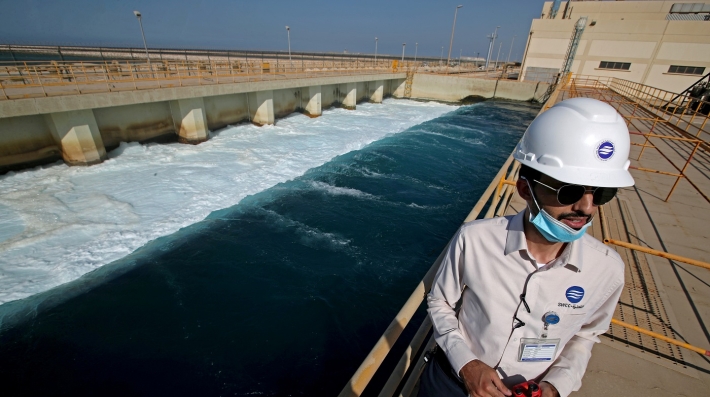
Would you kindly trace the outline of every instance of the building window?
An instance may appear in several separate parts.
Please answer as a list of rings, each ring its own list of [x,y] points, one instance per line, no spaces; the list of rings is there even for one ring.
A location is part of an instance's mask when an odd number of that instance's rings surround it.
[[[677,3],[672,5],[670,13],[699,13],[710,12],[710,4],[704,3]]]
[[[601,61],[598,69],[626,70],[629,70],[630,68],[631,63],[617,62]]]
[[[671,65],[668,71],[668,73],[680,74],[703,75],[705,67],[682,66],[676,65]]]

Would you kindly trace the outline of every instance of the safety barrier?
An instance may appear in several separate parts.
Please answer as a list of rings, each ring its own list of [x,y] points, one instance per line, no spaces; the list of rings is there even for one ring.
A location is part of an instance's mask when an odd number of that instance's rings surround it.
[[[127,61],[95,62],[56,62],[48,63],[24,62],[20,65],[0,65],[0,100],[34,97],[134,90],[259,81],[281,79],[294,79],[333,76],[392,73],[414,66],[407,64],[398,68],[393,67],[393,61],[385,60],[362,62],[358,60],[310,60],[290,61],[264,59],[266,60],[200,61],[165,61],[148,63]]]
[[[708,117],[699,112],[702,106],[695,110],[684,130],[678,127],[682,118],[675,118],[674,113],[678,107],[671,113],[662,105],[676,96],[681,104],[687,97],[666,91],[616,78],[602,79],[589,76],[575,76],[564,91],[568,91],[570,97],[584,96],[597,98],[606,102],[615,107],[626,121],[628,125],[640,129],[648,128],[647,132],[631,132],[631,134],[643,136],[645,140],[643,144],[635,143],[631,144],[642,148],[636,160],[640,160],[646,148],[654,148],[678,173],[632,166],[631,168],[646,172],[676,177],[676,180],[665,199],[666,203],[671,197],[681,179],[688,181],[693,187],[706,201],[710,202],[710,196],[700,188],[699,184],[690,179],[686,172],[696,153],[700,150],[707,152],[710,148],[708,142],[697,137],[702,133],[708,133],[705,129]],[[650,138],[679,142],[684,142],[691,145],[688,149],[688,155],[682,167],[677,165],[658,146],[651,143]],[[692,136],[688,130],[694,119],[699,123],[696,135]],[[653,132],[662,127],[669,133],[665,135]],[[699,114],[703,117],[702,121],[694,118]],[[628,112],[621,111],[622,106],[627,108]],[[690,107],[690,101],[683,106]],[[641,127],[636,127],[637,122],[641,123]]]
[[[308,78],[316,77],[411,72],[435,74],[454,74],[479,78],[500,79],[502,72],[479,71],[474,63],[467,63],[448,68],[441,66],[427,66],[425,62],[418,62],[381,59],[338,58],[332,57],[290,59],[263,57],[258,59],[234,58],[227,60],[157,60],[147,63],[143,60],[137,61],[53,61],[0,62],[0,100],[134,90],[259,81]]]

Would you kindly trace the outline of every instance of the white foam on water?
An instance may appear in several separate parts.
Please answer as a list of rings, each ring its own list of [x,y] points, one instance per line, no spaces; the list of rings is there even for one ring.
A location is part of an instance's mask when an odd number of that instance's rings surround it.
[[[366,193],[356,189],[350,188],[339,187],[333,186],[323,182],[313,181],[309,183],[315,189],[323,191],[331,195],[342,195],[355,197],[363,199],[377,200],[378,198],[372,194]]]
[[[335,156],[359,149],[372,142],[453,110],[454,106],[437,103],[423,103],[406,100],[385,100],[383,104],[359,104],[356,111],[337,109],[326,112],[315,120],[299,114],[278,120],[275,126],[256,127],[251,125],[229,127],[216,134],[208,141],[198,145],[125,143],[109,154],[109,160],[91,167],[70,167],[60,164],[0,176],[0,304],[32,295],[76,279],[101,266],[123,257],[150,241],[202,220],[213,211],[235,205],[245,197],[301,175],[309,169],[323,164]]]

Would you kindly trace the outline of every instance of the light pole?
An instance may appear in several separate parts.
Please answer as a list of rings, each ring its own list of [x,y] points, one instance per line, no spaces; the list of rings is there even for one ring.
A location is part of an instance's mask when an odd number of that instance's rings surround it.
[[[455,15],[452,28],[452,33],[450,41],[450,46],[447,58],[447,68],[448,68],[450,60],[451,53],[454,35],[456,20],[458,9],[463,7],[463,5],[458,5],[455,10]]]
[[[512,50],[514,41],[516,36],[513,36],[513,38],[511,42],[511,47],[510,45],[509,53],[507,58],[506,63],[509,63],[510,57]]]
[[[290,39],[290,28],[289,26],[285,26],[285,27],[287,31],[288,45],[289,59],[291,66],[292,69],[293,67],[291,56]]]
[[[404,59],[404,55],[405,51],[406,43],[403,43],[402,59],[401,61],[403,65]]]
[[[441,49],[440,62],[440,67],[443,62],[443,51],[444,47],[442,45]]]
[[[415,51],[414,62],[416,62],[417,56],[418,47],[418,43],[415,42]]]
[[[492,52],[495,39],[497,36],[497,29],[501,26],[497,26],[493,34],[488,36],[487,36],[491,41],[489,45],[488,55],[487,56],[485,65],[485,69],[487,70],[489,66],[490,59],[492,55]]]
[[[148,65],[150,70],[152,75],[152,69],[148,51],[146,42],[142,25],[142,16],[140,12],[135,10],[133,12],[139,22],[141,33],[143,41],[147,59]]]
[[[502,43],[503,42],[499,43],[499,49],[497,54],[496,61],[494,65],[494,70],[497,70],[497,66],[501,49],[502,45]]]
[[[459,60],[459,64],[461,62],[462,50],[463,49],[460,49]]]
[[[377,49],[378,39],[379,38],[375,37],[375,65],[376,67],[377,57]]]

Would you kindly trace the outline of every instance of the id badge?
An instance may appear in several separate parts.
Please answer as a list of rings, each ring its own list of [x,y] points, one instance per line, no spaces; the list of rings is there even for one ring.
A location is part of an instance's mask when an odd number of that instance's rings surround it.
[[[561,339],[522,338],[520,343],[518,362],[543,362],[547,361],[550,362],[554,360],[556,352]]]

